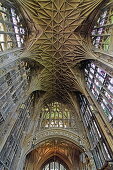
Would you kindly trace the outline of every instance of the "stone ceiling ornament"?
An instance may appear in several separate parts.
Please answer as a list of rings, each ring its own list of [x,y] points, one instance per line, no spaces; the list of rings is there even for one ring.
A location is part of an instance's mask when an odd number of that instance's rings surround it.
[[[96,59],[96,56],[92,53],[91,46],[87,41],[80,33],[77,28],[81,26],[82,24],[96,7],[104,0],[44,0],[17,0],[18,3],[23,10],[26,16],[28,16],[34,24],[36,29],[35,39],[33,35],[32,41],[29,40],[27,45],[28,47],[25,51],[21,57],[25,58],[26,57],[40,63],[44,68],[40,74],[39,78],[36,77],[34,85],[36,90],[41,90],[46,91],[45,100],[63,100],[68,102],[69,97],[68,93],[71,91],[80,91],[85,94],[85,89],[83,86],[82,74],[78,67],[78,63],[85,60],[90,59]]]

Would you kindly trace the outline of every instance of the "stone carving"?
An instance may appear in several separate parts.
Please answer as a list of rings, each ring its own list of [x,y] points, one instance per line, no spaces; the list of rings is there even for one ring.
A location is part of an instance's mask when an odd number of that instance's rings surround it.
[[[88,152],[89,147],[88,142],[83,138],[77,134],[69,130],[61,129],[57,129],[58,128],[54,129],[49,129],[40,131],[36,131],[38,132],[34,134],[36,135],[28,138],[27,138],[25,142],[23,143],[28,145],[27,146],[26,148],[24,144],[24,147],[27,149],[25,149],[27,153],[37,147],[38,144],[43,141],[47,139],[53,138],[56,137],[63,138],[75,143],[76,145],[85,151],[87,150]]]

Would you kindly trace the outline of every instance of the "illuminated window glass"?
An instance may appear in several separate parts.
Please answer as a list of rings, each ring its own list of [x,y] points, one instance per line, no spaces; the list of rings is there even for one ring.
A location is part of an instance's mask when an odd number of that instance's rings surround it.
[[[113,159],[113,155],[112,152],[109,147],[103,134],[99,125],[97,121],[94,112],[93,114],[94,109],[89,103],[86,98],[82,95],[80,93],[79,97],[80,101],[80,110],[81,116],[83,120],[84,125],[88,132],[88,137],[90,144],[92,152],[95,162],[97,169],[100,169],[105,165],[106,161],[109,161]]]
[[[42,170],[69,170],[67,167],[67,166],[63,161],[58,158],[58,157],[55,156],[51,158],[43,165]]]
[[[91,92],[103,110],[104,114],[108,119],[108,120],[112,122],[113,120],[113,78],[107,74],[104,70],[98,67],[93,63],[91,63],[87,65],[85,69],[85,75],[86,83]]]
[[[108,51],[110,46],[111,36],[111,31],[113,27],[113,6],[112,4],[107,6],[106,4],[106,8],[101,9],[101,12],[96,24],[95,25],[92,32],[92,38],[93,44],[95,47],[96,48],[102,49],[106,51]]]
[[[21,154],[21,147],[23,140],[25,137],[24,133],[28,131],[30,122],[30,116],[31,116],[33,112],[33,108],[34,94],[32,93],[24,102],[20,104],[15,112],[18,112],[18,116],[14,124],[6,141],[0,153],[0,159],[1,157],[0,164],[0,170],[11,169],[13,169],[15,165],[16,160],[17,162],[16,156]],[[6,131],[7,133],[7,130]]]
[[[21,24],[22,21],[19,14],[18,13],[18,12],[15,7],[11,6],[13,5],[7,2],[4,3],[0,3],[0,50],[1,52],[5,50],[14,48],[18,47],[22,47],[23,45],[25,33],[25,29],[23,27],[22,22]]]
[[[74,129],[75,124],[75,120],[73,115],[71,115],[69,110],[62,104],[57,102],[55,102],[50,104],[49,104],[42,108],[41,114],[40,117],[41,128],[69,128]]]

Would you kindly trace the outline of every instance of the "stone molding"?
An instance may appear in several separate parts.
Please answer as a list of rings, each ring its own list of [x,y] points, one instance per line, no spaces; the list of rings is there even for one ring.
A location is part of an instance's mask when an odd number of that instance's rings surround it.
[[[35,136],[31,136],[31,137],[25,139],[24,143],[25,145],[24,145],[26,151],[25,150],[26,155],[37,147],[38,144],[48,139],[53,138],[60,138],[65,139],[72,142],[79,147],[79,149],[83,151],[87,151],[89,150],[89,146],[88,141],[85,140],[83,136],[82,138],[79,134],[73,132],[73,131],[65,129],[57,128],[53,128],[55,129],[49,129],[38,131],[35,133]],[[25,146],[26,144],[28,145],[26,146]]]

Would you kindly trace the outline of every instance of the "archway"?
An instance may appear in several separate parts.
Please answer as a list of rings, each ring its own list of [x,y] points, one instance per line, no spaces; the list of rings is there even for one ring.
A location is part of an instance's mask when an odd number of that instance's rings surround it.
[[[70,141],[60,138],[49,138],[51,139],[43,140],[45,141],[39,143],[36,148],[29,153],[27,154],[25,164],[25,170],[36,170],[34,169],[43,170],[56,170],[55,168],[58,167],[57,169],[58,170],[61,170],[59,168],[61,165],[63,169],[62,170],[66,170],[81,169],[85,167],[89,168],[90,170],[90,162],[88,157],[80,147]],[[80,156],[84,153],[84,163]],[[48,168],[50,169],[47,169]]]

